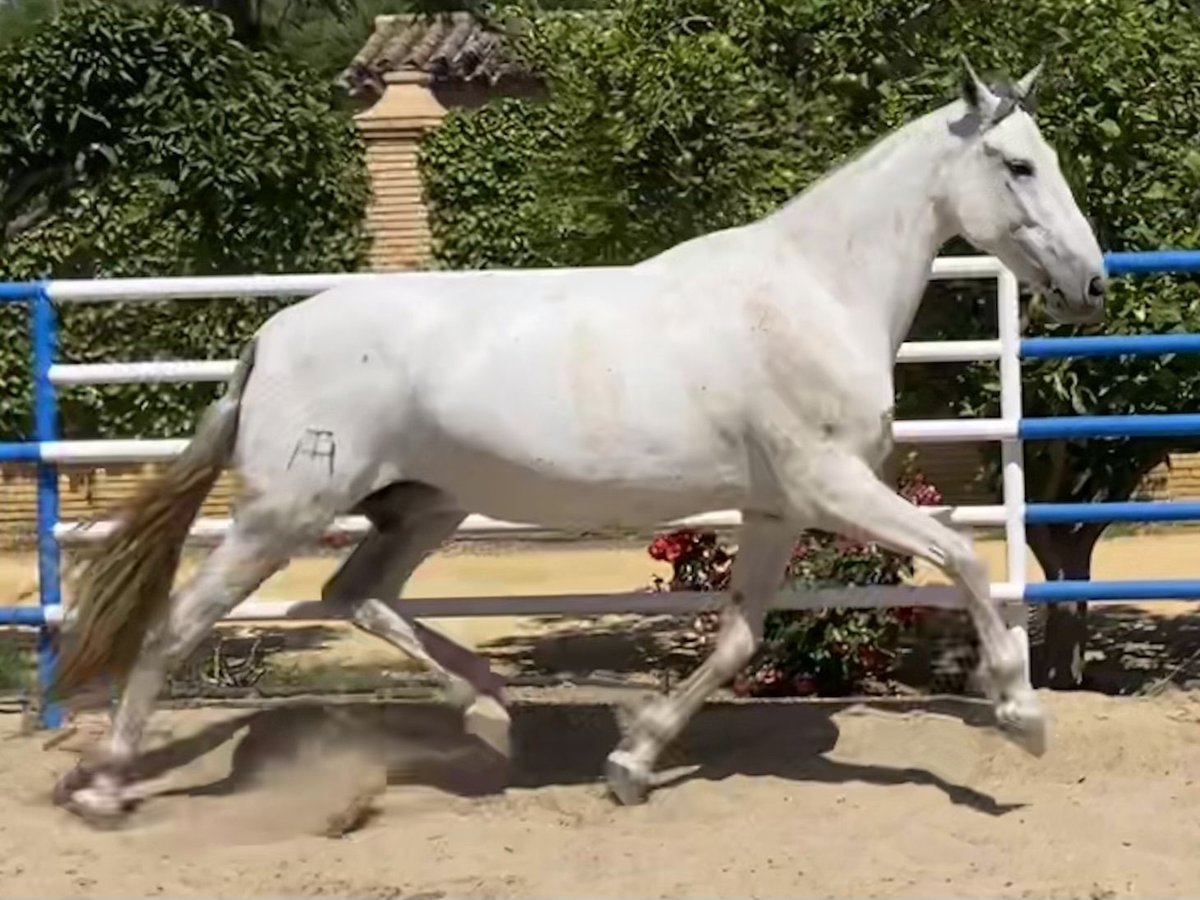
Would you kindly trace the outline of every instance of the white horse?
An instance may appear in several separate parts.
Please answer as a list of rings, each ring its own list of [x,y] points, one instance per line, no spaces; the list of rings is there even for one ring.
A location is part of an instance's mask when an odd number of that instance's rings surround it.
[[[399,593],[411,573],[471,512],[558,528],[642,527],[722,507],[743,511],[740,548],[716,650],[678,690],[643,707],[608,760],[608,785],[622,803],[643,800],[659,753],[714,691],[751,658],[798,532],[812,527],[857,536],[934,562],[961,584],[982,646],[981,675],[991,694],[1000,729],[1033,754],[1045,752],[1045,714],[1024,673],[1022,648],[990,601],[988,573],[964,538],[902,499],[877,476],[892,445],[893,365],[922,297],[938,249],[956,234],[1003,261],[1025,283],[1045,293],[1052,316],[1074,322],[1102,320],[1106,280],[1100,248],[1025,104],[1041,66],[1006,88],[985,86],[964,59],[963,97],[901,128],[761,221],[696,238],[630,268],[500,277],[407,276],[329,290],[273,315],[247,348],[224,396],[209,409],[186,453],[133,503],[80,582],[58,689],[68,691],[103,673],[123,679],[123,693],[102,753],[60,780],[56,800],[86,817],[118,816],[133,803],[130,765],[168,668],[191,652],[216,623],[341,514],[361,510],[374,527],[326,586],[322,598],[351,610],[355,624],[428,661],[462,692],[471,713],[503,706],[503,690],[482,658],[406,618]],[[193,579],[172,595],[170,587],[186,532],[218,473],[231,464],[246,488],[230,530]]]

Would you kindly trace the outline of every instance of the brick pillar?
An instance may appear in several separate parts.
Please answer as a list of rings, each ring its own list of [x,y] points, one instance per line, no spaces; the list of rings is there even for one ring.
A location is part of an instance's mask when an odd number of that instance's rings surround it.
[[[386,75],[384,94],[372,107],[355,117],[365,143],[373,196],[368,208],[367,221],[372,238],[370,268],[377,271],[392,271],[423,267],[429,259],[431,247],[417,158],[418,144],[423,134],[440,123],[446,111],[429,90],[427,78],[422,73],[400,72]]]

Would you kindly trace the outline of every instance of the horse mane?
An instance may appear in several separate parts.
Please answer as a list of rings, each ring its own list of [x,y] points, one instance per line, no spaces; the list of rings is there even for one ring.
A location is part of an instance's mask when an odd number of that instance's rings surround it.
[[[854,171],[871,167],[880,163],[899,147],[907,145],[915,135],[941,121],[953,105],[954,101],[924,114],[878,136],[872,141],[845,155],[831,167],[807,185],[782,205],[774,214],[779,214],[808,200],[817,192]]]

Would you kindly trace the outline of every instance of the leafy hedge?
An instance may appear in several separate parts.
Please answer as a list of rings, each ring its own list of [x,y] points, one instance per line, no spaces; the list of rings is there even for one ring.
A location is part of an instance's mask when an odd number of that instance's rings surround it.
[[[435,259],[440,266],[452,269],[480,269],[496,264],[519,267],[540,265],[531,243],[534,226],[526,217],[533,214],[539,196],[530,176],[541,134],[553,124],[547,107],[504,98],[469,114],[451,111],[448,121],[427,136],[420,150],[425,199],[430,213]]]
[[[0,50],[0,278],[13,279],[350,270],[365,260],[364,214],[369,192],[363,149],[353,122],[331,111],[327,89],[305,72],[269,54],[253,52],[231,38],[228,20],[178,3],[78,1]],[[73,362],[230,357],[278,302],[204,303],[63,307],[61,356]],[[195,412],[215,388],[200,386],[71,389],[61,403],[68,436],[171,436],[190,432]],[[26,312],[9,307],[0,311],[0,436],[21,439],[30,429]]]
[[[525,29],[517,49],[552,85],[549,104],[507,101],[473,112],[454,111],[422,146],[422,166],[438,260],[449,266],[595,265],[628,263],[686,238],[756,216],[784,196],[776,188],[789,181],[789,135],[795,109],[784,77],[757,64],[752,50],[719,27],[672,22],[679,3],[664,4],[665,19],[653,2],[624,3],[600,13],[546,13],[524,23],[521,10],[502,9],[495,16]]]

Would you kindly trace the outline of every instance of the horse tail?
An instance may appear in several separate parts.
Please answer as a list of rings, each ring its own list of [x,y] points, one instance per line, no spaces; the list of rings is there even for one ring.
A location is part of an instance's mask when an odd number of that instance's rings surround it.
[[[143,485],[117,518],[118,524],[78,569],[63,652],[48,694],[61,697],[76,691],[101,675],[114,676],[124,683],[138,656],[148,631],[166,611],[186,538],[203,502],[231,458],[236,439],[243,392],[253,367],[256,343],[252,340],[244,349],[223,395],[207,408],[188,447],[159,476]]]

